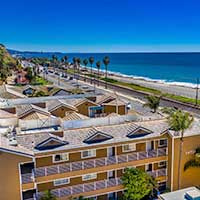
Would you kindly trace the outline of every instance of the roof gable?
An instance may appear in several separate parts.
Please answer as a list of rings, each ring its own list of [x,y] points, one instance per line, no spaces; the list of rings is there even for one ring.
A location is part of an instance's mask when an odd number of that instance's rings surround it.
[[[52,103],[52,105],[50,105],[49,110],[51,112],[58,109],[58,108],[65,107],[73,111],[77,111],[76,107],[74,107],[74,106],[67,103],[61,100],[57,100],[56,102]]]
[[[48,138],[35,146],[36,149],[41,150],[53,149],[67,144],[69,143],[65,141],[63,141],[55,137],[50,137]]]
[[[131,131],[127,134],[127,137],[131,138],[142,137],[147,135],[153,133],[152,131],[143,127],[139,126],[137,127]]]
[[[71,93],[68,91],[63,89],[59,89],[59,90],[52,93],[52,96],[61,96],[68,95]]]
[[[82,100],[75,104],[76,107],[78,107],[86,103],[88,103],[89,105],[89,103],[95,106],[99,105],[98,104],[92,101],[90,101],[90,100],[85,98],[85,99]]]
[[[107,134],[97,130],[92,134],[90,134],[90,136],[82,142],[90,144],[93,143],[97,143],[105,141],[113,138],[113,136]]]
[[[97,103],[100,104],[107,103],[114,100],[115,98],[116,100],[116,97],[109,95],[105,95],[101,96],[98,100],[97,98]]]

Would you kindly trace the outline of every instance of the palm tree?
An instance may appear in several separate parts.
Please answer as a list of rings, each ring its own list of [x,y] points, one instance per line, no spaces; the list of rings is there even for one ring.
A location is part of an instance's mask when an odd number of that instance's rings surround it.
[[[149,108],[153,110],[153,113],[157,113],[156,112],[158,108],[160,103],[160,98],[162,97],[152,96],[154,95],[150,95],[148,96],[147,97],[147,103],[144,104],[144,106],[148,106]]]
[[[77,58],[75,56],[73,59],[73,65],[74,75],[74,79],[75,77],[75,72],[77,65]]]
[[[40,199],[41,200],[56,200],[57,198],[56,199],[55,195],[52,194],[50,190],[47,190],[44,194]]]
[[[179,153],[178,170],[178,189],[180,189],[181,179],[182,165],[181,167],[182,156],[184,140],[183,141],[184,135],[185,130],[189,128],[191,125],[193,121],[193,117],[190,113],[184,112],[180,110],[176,110],[178,111],[174,112],[169,116],[168,121],[169,125],[173,131],[179,132],[180,140],[179,149]]]
[[[79,78],[80,68],[81,59],[79,58],[76,59],[77,63],[77,88],[78,86],[78,82]]]
[[[189,168],[193,167],[200,168],[200,147],[198,148],[197,148],[194,155],[194,159],[192,159],[186,162],[184,166],[184,171],[185,171]]]
[[[83,63],[85,67],[85,76],[84,81],[86,81],[86,70],[87,68],[86,67],[88,63],[88,61],[89,60],[85,59],[84,58]]]
[[[62,59],[61,57],[61,62],[64,63],[65,61],[64,56]]]
[[[91,66],[91,85],[92,83],[92,66],[94,62],[94,57],[89,57],[89,62]]]
[[[96,66],[98,70],[98,87],[99,85],[99,81],[100,75],[99,75],[101,64],[100,60],[99,62],[98,60],[96,63]]]
[[[66,63],[68,60],[68,56],[66,55],[63,57],[64,59]]]
[[[52,57],[52,61],[54,69],[58,60],[57,56],[53,54]]]
[[[108,65],[110,62],[110,60],[108,56],[105,56],[103,60],[103,62],[105,66],[105,72],[106,70],[105,79],[106,83],[105,87],[107,90],[107,75],[108,69]]]

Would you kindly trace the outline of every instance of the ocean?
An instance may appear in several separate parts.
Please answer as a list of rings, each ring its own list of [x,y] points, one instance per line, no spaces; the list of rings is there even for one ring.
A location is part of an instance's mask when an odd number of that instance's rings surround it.
[[[200,78],[200,53],[36,53],[32,53],[24,52],[21,56],[30,57],[50,57],[54,54],[60,58],[64,56],[64,55],[68,55],[70,61],[72,61],[73,57],[80,57],[81,59],[88,58],[92,55],[95,59],[95,62],[100,60],[101,62],[105,55],[110,57],[110,63],[108,67],[109,71],[121,74],[148,80],[153,81],[165,82],[175,84],[182,85],[193,86],[197,83],[197,78]],[[104,66],[102,62],[101,69],[104,70]]]

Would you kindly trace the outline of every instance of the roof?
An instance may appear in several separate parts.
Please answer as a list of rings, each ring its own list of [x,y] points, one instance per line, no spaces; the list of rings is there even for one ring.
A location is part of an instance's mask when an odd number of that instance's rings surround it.
[[[190,187],[188,188],[187,188],[171,192],[160,195],[160,199],[163,200],[187,200],[190,198],[186,198],[185,195],[187,193],[191,195],[196,196],[194,199],[197,199],[197,197],[200,197],[200,190],[195,187]]]
[[[20,105],[16,106],[16,111],[19,118],[20,118],[28,114],[33,111],[41,113],[44,115],[50,115],[50,113],[45,109],[35,105],[31,104],[26,104],[24,105]]]
[[[122,100],[117,98],[118,99],[115,99],[107,103],[103,103],[103,105],[117,106],[123,106],[127,104],[126,102]]]
[[[146,139],[158,137],[166,133],[168,133],[174,137],[170,131],[169,132],[169,127],[168,123],[166,119],[158,119],[156,120],[126,122],[118,124],[111,125],[97,126],[93,127],[79,128],[64,130],[63,137],[56,136],[52,134],[53,130],[49,133],[50,132],[39,131],[41,132],[31,131],[27,132],[16,135],[16,138],[19,146],[34,152],[37,153],[41,152],[40,150],[35,148],[37,144],[41,143],[45,141],[49,138],[56,137],[56,139],[60,140],[62,144],[56,148],[57,151],[61,150],[74,149],[84,147],[88,147],[88,145],[96,147],[97,145],[119,143],[133,141],[137,141],[142,139]],[[195,120],[196,121],[192,122],[196,124],[186,131],[185,132],[185,136],[200,135],[200,122]],[[196,128],[197,125],[199,128]],[[50,150],[53,151],[53,149]]]
[[[90,118],[86,116],[81,114],[74,111],[70,111],[66,112],[66,116],[62,119],[65,121],[70,120],[79,120],[88,119]]]
[[[77,111],[77,108],[71,104],[68,102],[70,101],[58,99],[56,100],[48,101],[46,104],[47,107],[50,112],[53,111],[58,108],[62,106],[66,107],[72,110]]]
[[[107,94],[103,95],[97,95],[96,98],[96,102],[97,104],[101,104],[104,103],[109,102],[115,99],[116,97],[110,95],[110,94]]]
[[[34,113],[31,113],[24,117],[23,120],[31,120],[40,119],[44,119],[49,117],[49,115],[44,114],[36,112],[32,112]]]
[[[16,118],[16,115],[6,111],[0,109],[0,119],[1,119],[4,118],[2,119],[9,118]]]
[[[162,120],[154,120],[156,121],[144,122],[135,122],[119,124],[115,125],[111,125],[95,127],[82,128],[78,129],[65,130],[63,135],[62,140],[68,142],[68,144],[64,146],[58,148],[57,150],[66,149],[70,149],[83,147],[88,145],[85,141],[96,133],[103,133],[103,135],[109,139],[101,142],[101,144],[113,143],[118,142],[124,142],[133,140],[137,140],[137,138],[130,138],[129,139],[128,134],[132,132],[137,128],[139,127],[143,127],[147,129],[153,131],[149,134],[145,135],[142,137],[143,139],[148,138],[160,136],[167,128],[168,126],[167,122]],[[17,135],[17,140],[20,145],[24,146],[29,149],[33,149],[31,144],[37,144],[37,142],[41,142],[46,139],[50,135],[47,133],[28,133],[30,134],[26,134],[18,136]]]

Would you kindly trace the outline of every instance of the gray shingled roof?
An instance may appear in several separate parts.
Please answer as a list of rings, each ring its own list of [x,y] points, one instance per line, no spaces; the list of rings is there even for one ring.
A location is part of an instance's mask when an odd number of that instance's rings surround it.
[[[125,123],[117,125],[112,125],[96,127],[83,128],[79,129],[73,129],[64,131],[64,138],[59,138],[64,141],[69,142],[69,144],[62,147],[58,147],[58,150],[62,148],[63,149],[64,148],[68,149],[81,147],[89,145],[84,142],[88,137],[89,137],[97,132],[101,132],[111,136],[113,137],[110,140],[99,143],[99,144],[103,144],[117,142],[129,141],[134,140],[129,138],[128,139],[127,135],[138,127],[143,127],[152,131],[153,132],[149,134],[143,137],[143,138],[147,138],[159,136],[164,131],[168,128],[168,125],[166,121],[160,120],[156,120],[158,121],[144,122],[137,122]],[[29,133],[31,134],[17,136],[17,141],[18,141],[20,145],[24,146],[27,148],[32,149],[33,145],[32,144],[36,145],[37,143],[47,139],[48,137],[52,136],[52,134],[46,133],[37,133],[33,134]],[[95,144],[98,145],[98,143]]]

